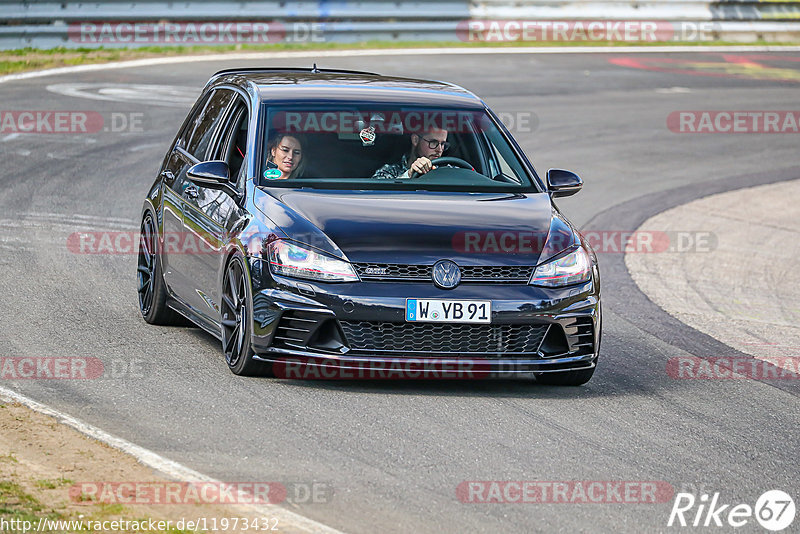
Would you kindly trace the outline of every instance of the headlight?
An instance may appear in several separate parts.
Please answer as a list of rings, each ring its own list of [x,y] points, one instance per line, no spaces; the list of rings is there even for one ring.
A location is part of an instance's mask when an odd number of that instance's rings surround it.
[[[536,268],[529,283],[533,285],[547,287],[558,287],[585,282],[590,278],[591,272],[591,261],[585,250],[581,246],[572,252],[556,260],[541,265]]]
[[[332,282],[357,282],[359,279],[350,263],[325,255],[283,240],[277,240],[269,243],[269,260],[271,271],[276,274],[319,281]]]

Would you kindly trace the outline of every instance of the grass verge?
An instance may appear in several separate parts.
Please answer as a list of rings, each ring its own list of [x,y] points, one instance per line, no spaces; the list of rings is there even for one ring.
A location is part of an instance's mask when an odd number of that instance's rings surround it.
[[[587,47],[618,47],[622,49],[632,46],[719,46],[740,45],[744,43],[724,42],[633,42],[611,41],[575,42],[570,41],[536,42],[513,41],[485,43],[418,41],[408,42],[366,41],[358,43],[336,43],[270,44],[250,45],[246,44],[207,46],[153,46],[134,48],[78,48],[74,49],[62,48],[43,50],[29,48],[14,50],[0,51],[0,75],[58,67],[154,57],[164,57],[185,55],[216,54],[230,52],[267,52],[301,50],[311,51],[337,50],[440,48],[533,47],[540,48],[574,46]],[[745,44],[753,46],[791,46],[799,43],[776,43],[764,41],[757,41]]]

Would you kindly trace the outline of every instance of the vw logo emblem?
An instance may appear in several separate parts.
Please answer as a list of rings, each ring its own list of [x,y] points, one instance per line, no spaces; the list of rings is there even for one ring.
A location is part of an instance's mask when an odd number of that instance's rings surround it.
[[[450,260],[440,260],[434,264],[432,272],[433,281],[436,286],[443,289],[451,289],[456,287],[461,281],[461,273],[457,264]]]

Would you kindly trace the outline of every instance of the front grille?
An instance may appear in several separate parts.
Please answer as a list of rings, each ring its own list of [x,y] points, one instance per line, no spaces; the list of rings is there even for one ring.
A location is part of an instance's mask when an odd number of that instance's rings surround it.
[[[530,279],[534,267],[524,266],[466,266],[461,268],[462,276],[462,280],[469,281],[475,280],[478,281],[515,281],[527,283]]]
[[[548,324],[495,325],[373,322],[369,321],[340,321],[341,326],[351,350],[357,352],[382,352],[421,356],[434,353],[465,354],[529,354],[534,357],[548,329]]]
[[[353,265],[361,280],[376,281],[432,281],[432,265],[403,264],[357,263]],[[534,266],[459,266],[462,274],[462,282],[501,283],[527,283],[530,279]]]
[[[420,280],[431,280],[431,274],[432,266],[422,265],[392,264],[368,263],[356,263],[354,266],[359,276],[362,280],[380,280],[397,279]]]

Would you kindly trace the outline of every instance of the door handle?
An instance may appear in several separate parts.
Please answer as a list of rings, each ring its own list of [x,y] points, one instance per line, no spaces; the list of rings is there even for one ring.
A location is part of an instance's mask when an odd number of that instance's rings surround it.
[[[161,172],[161,177],[169,181],[173,181],[175,177],[173,172],[169,170],[166,170]]]
[[[194,199],[198,198],[198,191],[195,185],[189,185],[184,191],[185,196]]]

